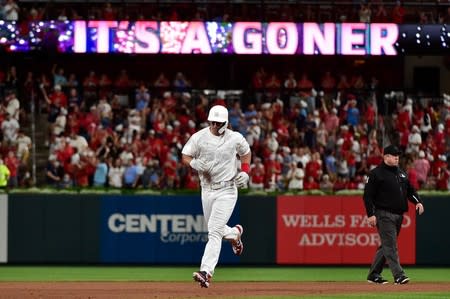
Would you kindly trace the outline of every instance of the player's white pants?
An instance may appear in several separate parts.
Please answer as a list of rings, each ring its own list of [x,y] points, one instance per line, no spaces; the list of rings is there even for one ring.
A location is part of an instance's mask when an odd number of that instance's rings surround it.
[[[239,232],[236,228],[232,228],[227,225],[235,206],[237,200],[238,192],[236,186],[229,186],[231,187],[222,188],[217,190],[213,190],[202,188],[202,201],[203,213],[207,224],[208,232],[208,241],[205,248],[201,263],[200,271],[206,271],[213,275],[215,267],[217,265],[221,249],[222,239],[236,239]]]

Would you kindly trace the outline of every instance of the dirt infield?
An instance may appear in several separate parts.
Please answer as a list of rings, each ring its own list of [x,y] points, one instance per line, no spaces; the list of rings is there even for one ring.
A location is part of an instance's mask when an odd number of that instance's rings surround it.
[[[209,289],[202,289],[195,283],[181,282],[61,282],[0,282],[0,298],[19,298],[23,299],[34,298],[119,298],[123,299],[152,298],[208,298],[245,297],[272,296],[287,296],[343,294],[394,292],[431,292],[450,291],[450,283],[412,283],[405,285],[372,285],[367,283],[341,282],[224,282],[213,283]]]

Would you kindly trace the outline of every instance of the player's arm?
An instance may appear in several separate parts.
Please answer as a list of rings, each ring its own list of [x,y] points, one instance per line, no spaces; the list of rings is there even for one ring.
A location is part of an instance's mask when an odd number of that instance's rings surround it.
[[[182,154],[182,163],[187,166],[189,166],[191,161],[192,161],[193,157],[185,154]]]
[[[245,166],[243,165],[248,165],[248,170],[245,172],[249,173],[248,172],[251,160],[251,152],[250,150],[247,154],[240,156],[241,164],[241,168],[244,172],[245,171],[244,168]]]
[[[249,180],[249,176],[248,174],[250,170],[251,152],[249,149],[248,153],[244,154],[245,155],[240,156],[241,162],[241,171],[239,172],[235,178],[235,181],[238,188],[246,188],[248,185]]]
[[[188,165],[197,171],[205,172],[209,172],[211,168],[211,163],[208,163],[204,161],[185,154],[182,154],[182,163],[186,165]]]

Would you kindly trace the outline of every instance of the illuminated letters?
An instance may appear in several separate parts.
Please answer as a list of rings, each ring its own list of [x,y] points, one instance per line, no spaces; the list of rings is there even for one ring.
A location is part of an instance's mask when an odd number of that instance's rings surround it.
[[[395,24],[371,24],[371,33],[370,38],[371,44],[371,48],[370,55],[396,55],[397,53],[393,45],[394,45],[398,38],[398,26]]]
[[[269,54],[295,54],[297,50],[299,38],[298,37],[298,31],[295,23],[280,23],[269,23],[266,32],[266,39],[267,47]]]
[[[86,22],[84,21],[75,21],[74,24],[74,49],[73,49],[75,53],[85,53],[86,51],[86,41],[87,39],[86,34],[87,36],[86,27]]]
[[[110,29],[112,28],[116,28],[118,24],[116,21],[89,21],[88,26],[88,27],[93,28],[97,28],[97,52],[100,53],[108,53],[109,51],[109,37]]]
[[[154,21],[150,22],[144,21],[138,21],[135,25],[136,37],[140,42],[136,42],[135,49],[135,53],[150,53],[155,54],[159,53],[160,49],[160,42],[159,38],[156,33],[158,28],[158,23]],[[148,30],[151,29],[151,31]]]
[[[181,53],[186,54],[197,53],[206,54],[210,54],[212,53],[207,34],[204,25],[204,23],[200,22],[191,22],[187,30],[187,33],[183,42]]]
[[[234,50],[236,54],[262,54],[262,45],[261,22],[238,22],[234,24],[233,37],[233,42]]]
[[[323,33],[319,24],[313,23],[304,23],[303,38],[303,53],[309,55],[319,54],[328,55],[335,55],[335,37],[336,33],[335,24],[331,23],[327,23],[323,24]],[[318,53],[315,52],[315,46],[317,46]]]
[[[226,53],[259,55],[263,54],[278,55],[397,55],[395,44],[399,37],[399,30],[398,25],[388,23],[384,24],[348,23],[339,24],[331,23],[320,24],[316,23],[273,22],[269,23],[251,22],[238,22],[229,27],[221,27],[211,22],[171,22],[139,21],[135,22],[123,21],[73,21],[73,52],[78,53],[94,52],[101,53],[137,53],[156,54],[160,53],[181,54],[210,54],[220,52],[220,48],[231,49]]]
[[[344,55],[363,55],[367,54],[365,47],[364,49],[365,43],[365,37],[366,23],[343,23],[341,26],[341,34],[340,38],[341,44],[341,49],[340,53]],[[364,32],[358,32],[354,30],[359,30]],[[357,46],[358,48],[353,47]]]

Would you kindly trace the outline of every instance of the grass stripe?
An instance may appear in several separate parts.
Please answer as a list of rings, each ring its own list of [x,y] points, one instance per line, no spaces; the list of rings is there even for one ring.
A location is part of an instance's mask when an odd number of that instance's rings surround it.
[[[380,294],[354,294],[332,295],[328,295],[306,296],[302,295],[301,298],[304,299],[360,299],[358,298],[365,299],[375,298],[379,299],[381,298],[384,299],[435,299],[450,298],[450,293],[401,293],[391,294],[383,293],[381,297]],[[274,297],[275,296],[265,296],[256,298],[260,299],[279,299],[281,298],[285,299],[289,299],[300,298],[297,296],[281,296],[283,297],[278,296]],[[244,296],[242,299],[246,299]]]
[[[181,281],[190,281],[192,272],[197,270],[197,267],[171,267],[139,266],[135,267],[123,266],[18,266],[2,265],[0,269],[0,281]],[[347,281],[352,282],[365,281],[368,269],[367,267],[238,267],[220,266],[216,268],[215,281]],[[422,282],[450,282],[450,268],[434,268],[408,267],[404,270],[413,281]],[[392,280],[389,269],[385,269],[384,275],[386,279]]]

